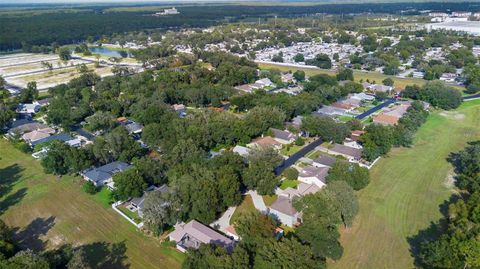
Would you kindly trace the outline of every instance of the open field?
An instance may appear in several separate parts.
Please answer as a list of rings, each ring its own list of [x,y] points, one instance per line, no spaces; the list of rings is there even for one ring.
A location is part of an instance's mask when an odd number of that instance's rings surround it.
[[[399,78],[395,76],[391,76],[382,74],[377,72],[366,72],[357,70],[353,70],[354,74],[354,77],[357,82],[361,80],[366,81],[367,79],[371,82],[375,81],[377,83],[381,84],[385,78],[392,78],[395,82],[394,86],[398,88],[403,89],[408,85],[414,85],[412,84],[423,85],[428,81],[422,79],[414,78]],[[277,69],[284,72],[290,71],[294,72],[297,70],[302,70],[309,76],[318,74],[322,74],[335,75],[336,73],[330,70],[316,69],[309,68],[295,67],[284,66],[272,64],[262,63],[257,63],[261,69]]]
[[[465,102],[458,110],[446,112],[438,111],[433,113],[425,125],[421,127],[415,138],[415,144],[413,148],[393,149],[387,158],[382,158],[371,170],[371,181],[368,187],[358,193],[360,211],[352,228],[342,231],[341,242],[345,249],[343,257],[339,262],[329,262],[329,268],[413,268],[413,259],[409,251],[409,245],[407,238],[416,235],[419,231],[428,227],[430,223],[439,220],[441,216],[439,209],[441,204],[448,199],[454,190],[451,179],[452,173],[452,166],[445,160],[449,153],[461,150],[467,142],[480,138],[480,100]]]
[[[80,186],[83,180],[78,177],[66,176],[60,179],[54,176],[43,173],[40,163],[28,155],[17,150],[6,140],[0,139],[0,216],[9,225],[16,228],[16,237],[23,247],[28,247],[38,250],[54,248],[67,243],[77,245],[88,244],[90,258],[99,261],[108,257],[110,266],[105,264],[94,268],[127,268],[126,264],[133,268],[179,268],[184,256],[173,248],[163,245],[155,238],[148,237],[139,231],[108,206],[99,202],[105,200],[106,192],[99,193],[97,198],[83,193]],[[105,254],[105,246],[116,249]],[[110,264],[113,259],[115,264]]]

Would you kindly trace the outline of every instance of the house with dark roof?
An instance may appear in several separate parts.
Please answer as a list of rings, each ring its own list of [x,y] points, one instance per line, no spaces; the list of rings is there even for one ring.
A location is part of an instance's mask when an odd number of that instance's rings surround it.
[[[273,137],[276,141],[281,143],[282,144],[290,144],[294,142],[296,137],[294,134],[287,130],[281,130],[273,128],[270,128],[271,132],[273,133]]]
[[[96,186],[98,187],[106,185],[109,189],[114,190],[114,184],[112,178],[114,174],[125,171],[133,167],[126,163],[118,161],[114,162],[110,163],[100,167],[95,168],[91,168],[83,171],[81,174],[85,180],[92,182]]]
[[[42,123],[28,119],[19,119],[11,122],[8,127],[8,135],[12,137],[16,135],[21,135],[25,133],[31,132],[36,130],[43,129],[47,128],[48,126]]]
[[[68,134],[62,133],[60,134],[52,135],[35,141],[30,143],[31,146],[34,147],[37,145],[44,143],[50,142],[56,140],[61,141],[66,143],[75,139]]]
[[[146,196],[150,193],[155,192],[159,192],[163,193],[168,192],[169,188],[165,183],[164,185],[163,185],[159,187],[151,186],[146,190],[144,192],[142,196],[133,198],[129,201],[129,205],[131,206],[127,207],[132,211],[136,211],[139,217],[143,217],[143,208]]]
[[[220,246],[224,248],[228,251],[232,251],[235,243],[233,240],[220,233],[209,227],[195,220],[191,220],[191,221],[185,224],[184,222],[175,225],[175,230],[168,235],[169,239],[176,242],[176,248],[182,252],[185,252],[189,249],[198,249],[201,244],[214,244]]]
[[[41,107],[38,103],[34,102],[36,103],[22,103],[17,106],[16,112],[19,114],[30,114],[28,115],[34,114],[39,112]]]

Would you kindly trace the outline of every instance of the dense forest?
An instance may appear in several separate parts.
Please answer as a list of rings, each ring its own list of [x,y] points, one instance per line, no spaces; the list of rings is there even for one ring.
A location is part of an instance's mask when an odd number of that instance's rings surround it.
[[[12,6],[0,8],[4,12],[0,13],[0,51],[19,49],[22,47],[22,43],[32,45],[50,45],[55,42],[61,44],[77,43],[90,37],[96,40],[105,35],[150,29],[165,29],[181,27],[204,27],[226,21],[239,21],[250,18],[279,16],[280,17],[298,17],[320,13],[337,14],[364,13],[382,13],[405,14],[418,14],[418,10],[461,10],[478,11],[480,7],[474,3],[462,2],[464,3],[408,3],[392,3],[380,5],[374,4],[336,4],[305,6],[250,6],[246,5],[186,6],[179,7],[180,15],[162,17],[148,16],[156,11],[135,11],[136,6],[132,6],[131,11],[113,12],[110,6],[84,6],[74,7],[68,9],[55,6],[36,7],[34,11],[26,9],[24,14],[18,11],[10,12]],[[49,10],[58,8],[56,12]]]

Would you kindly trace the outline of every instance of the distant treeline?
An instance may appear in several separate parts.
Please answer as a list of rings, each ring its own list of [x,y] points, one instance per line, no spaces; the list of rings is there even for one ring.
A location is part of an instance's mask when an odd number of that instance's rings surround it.
[[[296,17],[321,13],[336,14],[365,13],[418,14],[418,10],[455,11],[467,10],[472,11],[480,10],[478,3],[464,2],[460,3],[397,3],[375,4],[331,4],[311,6],[259,6],[237,5],[214,5],[182,6],[178,7],[181,14],[173,16],[160,17],[148,16],[155,12],[104,12],[113,6],[82,6],[78,8],[79,12],[59,9],[53,13],[32,13],[31,10],[23,16],[16,11],[14,16],[6,12],[0,14],[0,51],[19,49],[22,48],[22,43],[30,45],[49,45],[56,41],[59,45],[75,43],[89,38],[98,39],[103,35],[150,29],[165,29],[183,27],[203,27],[227,21],[237,21],[252,17],[270,17],[276,15],[280,17]]]

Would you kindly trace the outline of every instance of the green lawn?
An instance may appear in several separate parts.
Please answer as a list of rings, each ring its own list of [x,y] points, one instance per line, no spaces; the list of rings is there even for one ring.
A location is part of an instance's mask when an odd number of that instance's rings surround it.
[[[322,152],[318,151],[319,150],[315,150],[311,152],[306,155],[305,157],[310,159],[313,160],[314,160],[322,155]]]
[[[242,202],[236,209],[230,220],[230,224],[234,224],[241,216],[247,214],[251,212],[255,212],[256,210],[253,204],[253,203],[252,199],[250,195],[246,195],[245,194],[244,199]]]
[[[290,145],[284,145],[280,153],[285,156],[290,156],[295,153],[302,149],[305,146],[299,146],[292,144]]]
[[[291,188],[296,188],[298,184],[298,181],[297,180],[293,180],[285,179],[285,181],[284,179],[279,187],[280,189],[284,190],[290,187]]]
[[[341,242],[345,249],[343,258],[336,262],[329,262],[329,268],[414,268],[413,259],[410,253],[407,238],[426,228],[441,217],[439,206],[450,197],[453,190],[451,179],[452,168],[446,159],[450,152],[461,150],[467,142],[480,138],[480,101],[465,102],[458,110],[447,112],[438,111],[432,114],[426,124],[420,129],[415,138],[415,144],[413,148],[404,148],[392,150],[388,157],[383,158],[371,169],[371,183],[363,190],[358,192],[360,211],[352,228],[342,231]]]
[[[262,195],[265,204],[266,204],[267,207],[272,205],[277,199],[277,195],[264,195],[263,197]]]
[[[161,244],[159,240],[145,235],[103,202],[106,192],[102,191],[94,196],[84,193],[81,189],[82,180],[78,177],[65,176],[61,178],[45,174],[39,162],[28,155],[17,150],[6,140],[0,138],[0,218],[5,221],[8,225],[17,229],[17,236],[22,246],[32,248],[37,250],[55,248],[68,243],[76,245],[87,244],[91,247],[89,254],[92,259],[105,259],[107,253],[103,252],[102,245],[114,244],[125,245],[115,250],[115,258],[125,265],[129,264],[131,268],[180,268],[185,256],[173,248]],[[116,268],[122,268],[118,266],[109,266]]]

